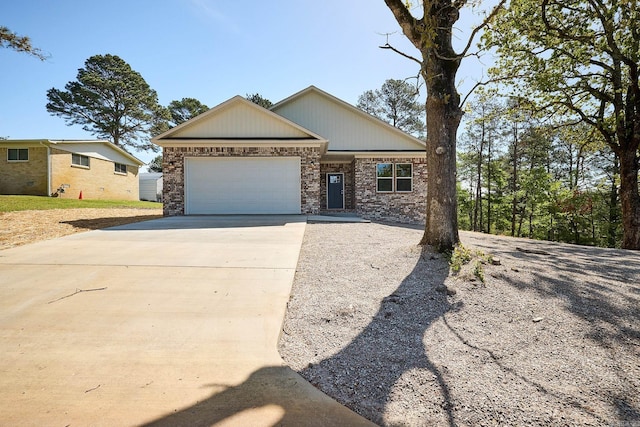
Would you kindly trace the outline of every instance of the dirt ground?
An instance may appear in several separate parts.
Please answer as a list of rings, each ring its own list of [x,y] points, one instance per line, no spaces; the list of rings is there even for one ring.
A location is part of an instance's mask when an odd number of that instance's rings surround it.
[[[75,233],[153,219],[162,217],[162,209],[63,209],[23,211],[0,213],[0,250],[44,240],[55,238]]]
[[[446,258],[417,246],[423,231],[397,225],[373,224],[308,224],[279,349],[285,361],[319,389],[380,426],[640,426],[640,252],[613,250],[461,232],[463,244],[474,251],[475,258],[457,274],[452,273]],[[496,265],[486,261],[491,254]]]

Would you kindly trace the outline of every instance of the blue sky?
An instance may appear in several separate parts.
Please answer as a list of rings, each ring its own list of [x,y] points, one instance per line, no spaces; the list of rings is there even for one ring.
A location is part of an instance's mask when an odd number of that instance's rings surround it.
[[[13,138],[90,139],[95,138],[78,125],[67,126],[62,118],[51,116],[46,110],[46,91],[53,87],[60,89],[69,81],[75,80],[78,70],[89,56],[106,53],[117,55],[130,64],[158,94],[161,105],[186,97],[193,97],[212,107],[233,96],[257,93],[276,102],[310,85],[314,85],[352,104],[366,90],[379,88],[387,78],[403,79],[417,74],[417,64],[389,51],[377,48],[387,40],[381,33],[397,33],[389,37],[392,45],[418,56],[401,33],[398,25],[383,0],[275,0],[269,1],[247,0],[107,0],[23,0],[0,2],[0,24],[21,35],[30,36],[34,45],[51,56],[45,61],[7,49],[0,49],[0,136]],[[458,76],[468,85],[482,76],[481,64],[469,60]],[[151,160],[157,154],[134,152],[144,162]],[[465,32],[459,31],[460,42]],[[466,20],[460,24],[470,27]]]

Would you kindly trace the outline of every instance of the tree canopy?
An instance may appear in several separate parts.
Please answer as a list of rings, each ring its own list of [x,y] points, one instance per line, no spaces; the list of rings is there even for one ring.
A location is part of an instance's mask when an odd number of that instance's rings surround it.
[[[39,49],[32,46],[30,38],[26,36],[20,36],[13,32],[8,28],[4,26],[0,26],[0,47],[13,49],[18,52],[24,52],[44,61],[46,58],[45,54]]]
[[[425,112],[424,106],[418,100],[418,93],[415,87],[403,80],[387,79],[380,89],[366,91],[358,98],[357,107],[370,114],[392,125],[393,126],[417,137],[422,138],[424,134],[424,124],[423,119]]]
[[[535,110],[534,106],[519,99],[502,99],[493,93],[479,95],[467,110],[465,131],[461,136],[459,155],[459,221],[461,228],[484,232],[599,246],[620,247],[622,240],[622,224],[620,219],[619,172],[616,160],[597,132],[585,123],[557,123]]]
[[[148,150],[157,151],[157,147],[150,143],[149,138],[161,132],[169,117],[168,110],[159,105],[157,95],[140,74],[132,69],[129,64],[117,56],[107,54],[92,56],[85,61],[84,68],[78,69],[77,80],[68,82],[63,90],[52,88],[47,91],[47,111],[54,115],[64,118],[68,125],[82,125],[83,129],[101,138],[108,138],[116,145],[123,148],[130,147],[137,150]]]
[[[182,123],[207,111],[210,108],[195,98],[183,98],[179,101],[175,100],[170,103],[167,108],[171,116],[171,127],[174,127]]]
[[[263,97],[258,93],[253,93],[255,94],[248,94],[246,95],[246,99],[267,109],[269,109],[273,104],[270,100]]]
[[[147,167],[150,173],[151,172],[161,172],[163,171],[162,167],[163,155],[161,154],[152,159],[152,161],[148,163]]]
[[[638,153],[640,141],[640,88],[639,84],[640,58],[640,9],[635,1],[621,0],[600,1],[584,0],[511,0],[510,4],[498,13],[490,31],[485,33],[484,43],[487,48],[495,48],[499,59],[491,74],[504,82],[510,81],[515,93],[536,103],[538,108],[553,116],[573,117],[573,122],[582,121],[598,131],[601,137],[620,160],[620,196],[622,203],[624,248],[640,249],[640,195],[638,191]]]

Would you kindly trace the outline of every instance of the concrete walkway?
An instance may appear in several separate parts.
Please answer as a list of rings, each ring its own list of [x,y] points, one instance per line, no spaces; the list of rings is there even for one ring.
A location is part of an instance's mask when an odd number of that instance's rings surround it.
[[[0,425],[96,425],[239,426],[372,425],[367,421],[322,394],[284,365],[277,352],[277,344],[307,219],[302,216],[239,216],[235,217],[174,217],[85,233],[0,251],[0,402]]]

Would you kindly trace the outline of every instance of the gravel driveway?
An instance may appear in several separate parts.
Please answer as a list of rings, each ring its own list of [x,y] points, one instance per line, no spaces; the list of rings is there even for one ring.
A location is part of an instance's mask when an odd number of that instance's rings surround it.
[[[500,259],[500,265],[483,264],[484,283],[473,274],[474,261],[456,275],[450,273],[447,261],[439,255],[421,251],[417,244],[423,232],[419,229],[374,223],[370,224],[308,224],[280,344],[280,352],[287,363],[324,392],[379,425],[443,426],[448,425],[593,425],[640,426],[640,253],[594,248],[462,232],[463,244]]]

